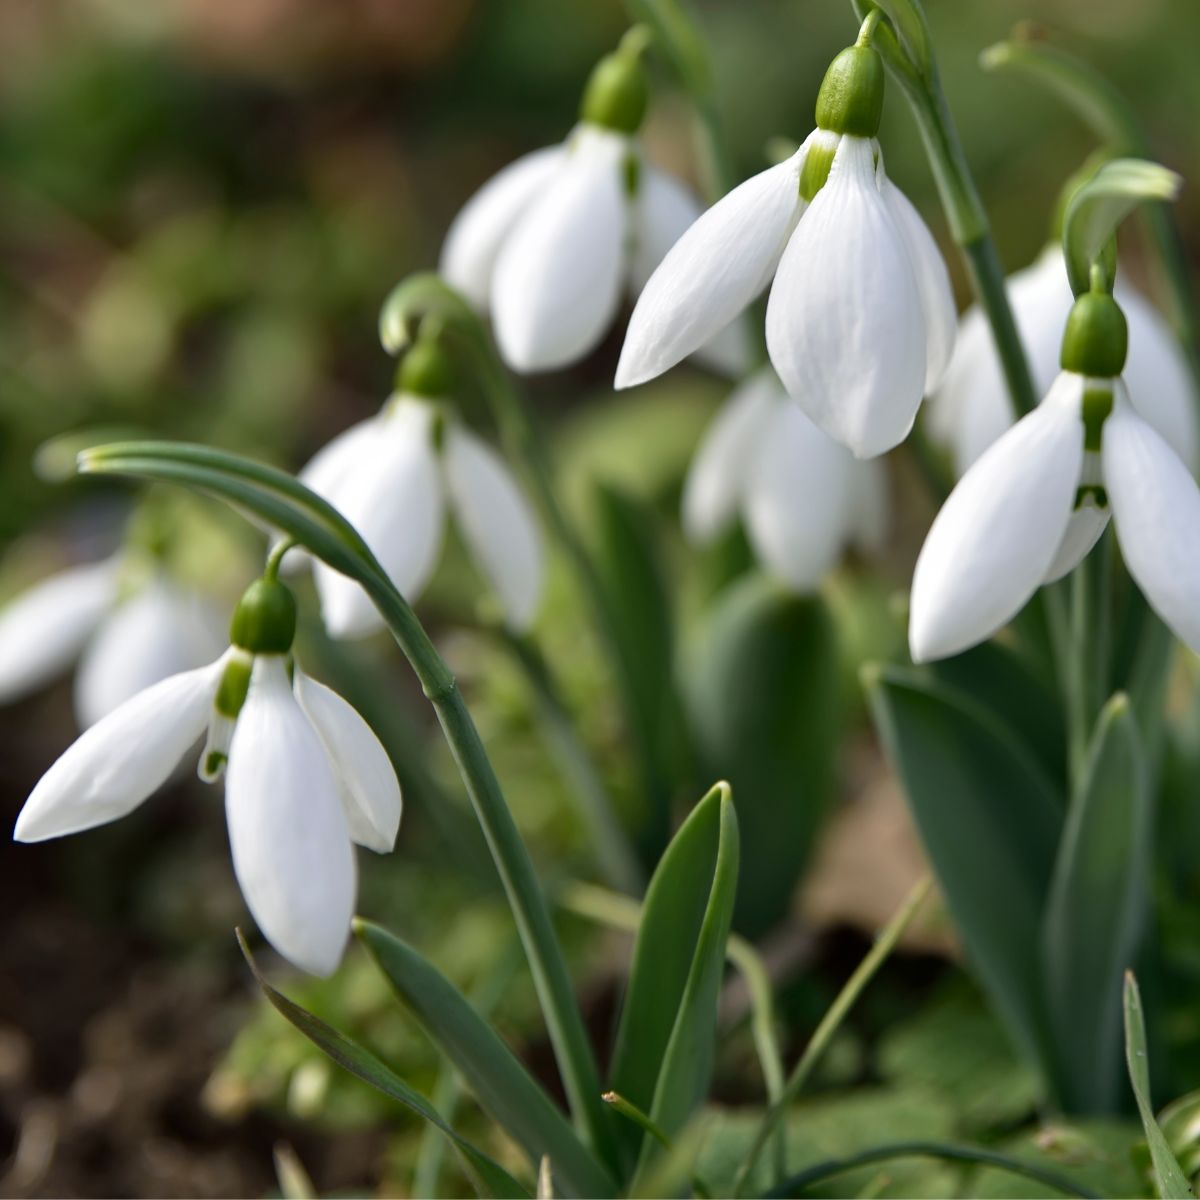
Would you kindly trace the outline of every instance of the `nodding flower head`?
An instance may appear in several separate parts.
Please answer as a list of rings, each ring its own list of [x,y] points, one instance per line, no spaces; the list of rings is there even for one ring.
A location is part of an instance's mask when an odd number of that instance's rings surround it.
[[[341,960],[355,906],[356,880],[353,841],[382,853],[394,846],[401,814],[401,794],[387,754],[363,719],[338,695],[304,674],[291,657],[296,607],[286,586],[266,577],[248,588],[233,618],[233,645],[210,665],[173,675],[134,695],[93,726],[60,757],[40,780],[20,813],[14,835],[18,841],[35,842],[86,830],[126,815],[166,783],[191,748],[208,731],[199,773],[210,782],[224,775],[227,822],[235,872],[250,911],[267,939],[297,967],[328,976]]]

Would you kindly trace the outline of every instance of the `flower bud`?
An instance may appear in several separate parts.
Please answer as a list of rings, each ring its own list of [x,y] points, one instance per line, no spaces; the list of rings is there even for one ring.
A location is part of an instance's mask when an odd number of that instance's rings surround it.
[[[818,128],[835,133],[870,138],[876,137],[881,119],[884,90],[884,69],[879,54],[868,45],[854,45],[838,54],[828,68],[818,94],[815,115]]]
[[[624,134],[633,134],[640,128],[648,105],[649,90],[645,71],[636,52],[618,50],[602,59],[593,70],[585,89],[580,111],[582,121]]]
[[[232,621],[230,635],[233,645],[252,654],[286,654],[291,648],[294,639],[296,624],[296,605],[291,591],[276,579],[261,578],[250,585],[236,607]]]
[[[1125,317],[1116,301],[1103,291],[1091,291],[1082,294],[1076,299],[1068,317],[1062,345],[1060,362],[1063,369],[1091,378],[1114,378],[1121,374],[1125,364],[1128,346],[1128,331]]]
[[[454,385],[454,369],[449,356],[435,336],[420,336],[402,358],[397,368],[395,380],[397,392],[428,397],[443,397],[450,393]]]

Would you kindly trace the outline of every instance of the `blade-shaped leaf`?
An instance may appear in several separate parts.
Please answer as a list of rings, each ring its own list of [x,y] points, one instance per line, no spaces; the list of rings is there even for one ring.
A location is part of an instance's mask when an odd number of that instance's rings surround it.
[[[1126,972],[1124,987],[1124,1006],[1126,1057],[1130,1080],[1146,1136],[1159,1195],[1165,1200],[1191,1200],[1194,1194],[1157,1121],[1150,1100],[1150,1082],[1145,1030],[1140,993],[1133,972]]]
[[[418,952],[379,926],[356,919],[354,930],[404,1003],[411,1010],[435,1044],[456,1065],[480,1103],[526,1151],[535,1169],[543,1156],[549,1156],[561,1188],[578,1197],[610,1194],[614,1183],[578,1139],[565,1117],[494,1030],[482,1020],[461,993]]]
[[[737,820],[728,786],[720,783],[701,800],[672,840],[651,880],[634,949],[630,980],[617,1037],[612,1070],[612,1087],[648,1115],[669,1137],[678,1132],[705,1097],[714,1057],[717,1004],[736,889],[739,855]],[[639,1130],[628,1126],[629,1144],[635,1148],[643,1139]]]
[[[684,678],[695,743],[708,777],[728,779],[738,799],[738,823],[745,861],[755,867],[740,876],[735,918],[737,931],[754,937],[784,917],[797,882],[803,871],[832,797],[843,691],[836,627],[822,599],[796,596],[762,575],[753,575],[725,589],[711,607],[690,647]]]
[[[342,1067],[412,1110],[444,1133],[458,1153],[464,1167],[479,1195],[495,1197],[499,1200],[525,1200],[530,1194],[498,1164],[452,1128],[425,1097],[415,1090],[374,1055],[348,1038],[339,1031],[290,1000],[271,986],[260,972],[247,944],[239,931],[238,936],[243,953],[265,997],[288,1021]]]
[[[1039,932],[1062,823],[1062,800],[1032,758],[1004,726],[963,693],[933,682],[925,672],[897,667],[875,667],[863,674],[880,737],[902,784],[938,881],[984,986],[1020,1049],[1053,1079],[1053,1058],[1049,1049],[1037,946]]]
[[[1121,1053],[1121,989],[1123,972],[1135,961],[1144,923],[1151,868],[1152,807],[1136,723],[1127,698],[1119,694],[1108,703],[1097,721],[1082,782],[1068,812],[1045,917],[1042,945],[1049,1017],[1063,1065],[1064,1100],[1076,1111],[1112,1111],[1118,1106]]]

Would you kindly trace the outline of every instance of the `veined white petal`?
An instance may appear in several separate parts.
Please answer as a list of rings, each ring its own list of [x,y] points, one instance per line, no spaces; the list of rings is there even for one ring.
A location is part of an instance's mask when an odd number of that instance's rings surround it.
[[[440,274],[481,311],[487,311],[494,267],[504,240],[522,214],[549,183],[567,155],[565,146],[557,145],[523,155],[497,173],[470,198],[452,222],[443,244],[439,267]]]
[[[498,255],[492,281],[492,316],[498,347],[509,365],[520,371],[539,371],[563,366],[584,356],[601,341],[619,306],[626,259],[624,246],[627,224],[624,159],[632,151],[628,138],[587,124],[579,126],[566,148],[566,158],[546,188],[519,218]]]
[[[852,544],[863,553],[876,553],[882,550],[886,540],[890,523],[887,473],[882,461],[878,459],[855,461],[852,476],[853,499],[850,520],[849,537]]]
[[[1151,304],[1133,289],[1118,287],[1115,294],[1127,317],[1129,337],[1128,357],[1123,376],[1133,407],[1171,446],[1193,474],[1200,470],[1200,431],[1197,427],[1197,400],[1191,374],[1177,339],[1164,319]]]
[[[0,703],[7,703],[51,681],[72,662],[118,595],[119,562],[114,558],[99,563],[69,568],[35,585],[14,599],[0,614]]]
[[[132,697],[82,734],[42,777],[20,813],[14,833],[16,841],[34,842],[78,832],[112,821],[132,811],[161,786],[204,731],[224,662],[220,661],[166,679]]]
[[[925,391],[930,392],[942,378],[952,355],[957,327],[957,310],[945,262],[928,228],[915,208],[903,193],[885,175],[881,164],[878,174],[881,192],[906,247],[917,285],[924,317],[926,338]]]
[[[378,853],[387,853],[393,849],[401,820],[402,804],[401,790],[389,757],[370,726],[347,701],[331,689],[311,678],[296,668],[294,688],[297,699],[315,728],[332,762],[351,838],[357,843]]]
[[[328,497],[365,540],[405,599],[414,603],[431,574],[440,549],[444,520],[442,487],[432,440],[432,408],[419,398],[400,396],[376,426],[376,436],[360,450],[355,471],[343,479],[334,496]],[[359,584],[322,563],[314,563],[314,576],[327,629],[335,637],[360,637],[383,628],[383,620]]]
[[[745,181],[710,208],[681,236],[649,279],[633,310],[614,383],[619,388],[631,387],[656,377],[694,352],[727,327],[768,284],[804,206],[799,196],[799,178],[809,141],[789,159]]]
[[[1101,509],[1088,501],[1072,512],[1054,559],[1042,580],[1043,584],[1053,583],[1069,574],[1087,555],[1098,541],[1108,524],[1110,513],[1108,509]]]
[[[789,393],[820,428],[864,459],[893,448],[909,433],[923,395],[925,375],[925,330],[918,287],[903,240],[876,183],[872,144],[867,138],[842,137],[827,181],[812,202],[784,251],[769,297],[766,324],[767,343],[771,360]]]
[[[1158,433],[1132,409],[1118,383],[1118,400],[1103,429],[1102,450],[1104,478],[1123,556],[1131,574],[1156,612],[1191,649],[1200,653],[1200,489],[1178,456]]]
[[[912,586],[909,637],[913,661],[924,662],[953,655],[984,640],[1011,619],[1033,595],[1054,559],[1070,518],[1083,456],[1082,377],[1063,372],[1042,404],[999,438],[964,475],[936,517],[917,560]]]
[[[799,591],[813,591],[837,561],[848,536],[854,504],[853,477],[854,461],[848,451],[821,431],[792,402],[775,406],[758,441],[758,449],[745,484],[744,514],[748,536],[759,558],[773,572]]]
[[[790,403],[773,371],[767,367],[757,372],[735,389],[706,431],[687,473],[682,496],[682,523],[685,536],[693,543],[703,545],[718,536],[735,518],[766,425],[776,406]]]
[[[466,544],[499,596],[509,625],[520,632],[528,628],[536,613],[541,597],[543,567],[540,534],[534,514],[503,459],[485,443],[458,424],[447,430],[443,460],[448,494]]]
[[[131,697],[163,679],[213,661],[228,643],[226,623],[210,602],[193,593],[183,591],[162,577],[154,579],[106,615],[81,657],[74,685],[75,714],[82,728],[94,724]]]
[[[349,831],[330,759],[321,738],[295,698],[282,656],[266,655],[256,657],[249,690],[234,732],[226,772],[226,812],[234,867],[245,901],[262,933],[279,952],[300,968],[325,977],[336,969],[347,941],[356,895],[356,869]]]
[[[691,191],[673,177],[643,161],[639,173],[638,192],[633,205],[633,251],[630,264],[631,288],[640,293],[662,260],[679,239],[702,214],[703,208]]]

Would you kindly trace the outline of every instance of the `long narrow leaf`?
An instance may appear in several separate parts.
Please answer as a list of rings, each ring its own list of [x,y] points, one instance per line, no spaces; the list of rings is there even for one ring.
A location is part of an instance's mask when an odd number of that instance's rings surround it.
[[[1150,1084],[1146,1037],[1140,993],[1133,972],[1126,971],[1124,987],[1124,1005],[1126,1057],[1130,1080],[1147,1139],[1159,1195],[1165,1200],[1191,1200],[1194,1194],[1157,1121],[1150,1100]]]
[[[481,1104],[526,1151],[535,1170],[543,1156],[549,1156],[560,1186],[576,1196],[598,1196],[612,1193],[613,1182],[580,1141],[564,1116],[494,1030],[484,1022],[458,990],[418,952],[379,926],[356,919],[354,930],[404,1003],[411,1010],[436,1045],[455,1064]]]
[[[457,1152],[478,1193],[501,1200],[518,1200],[531,1195],[497,1163],[454,1130],[441,1116],[431,1103],[370,1052],[283,995],[270,985],[261,973],[240,930],[238,938],[244,955],[265,997],[287,1020],[338,1064],[356,1076],[412,1110],[443,1133]]]
[[[1097,723],[1083,780],[1068,814],[1045,918],[1042,946],[1050,1021],[1063,1063],[1064,1100],[1077,1111],[1112,1111],[1119,1106],[1123,973],[1136,959],[1144,921],[1151,866],[1152,807],[1136,722],[1126,696],[1118,695],[1107,704]]]

